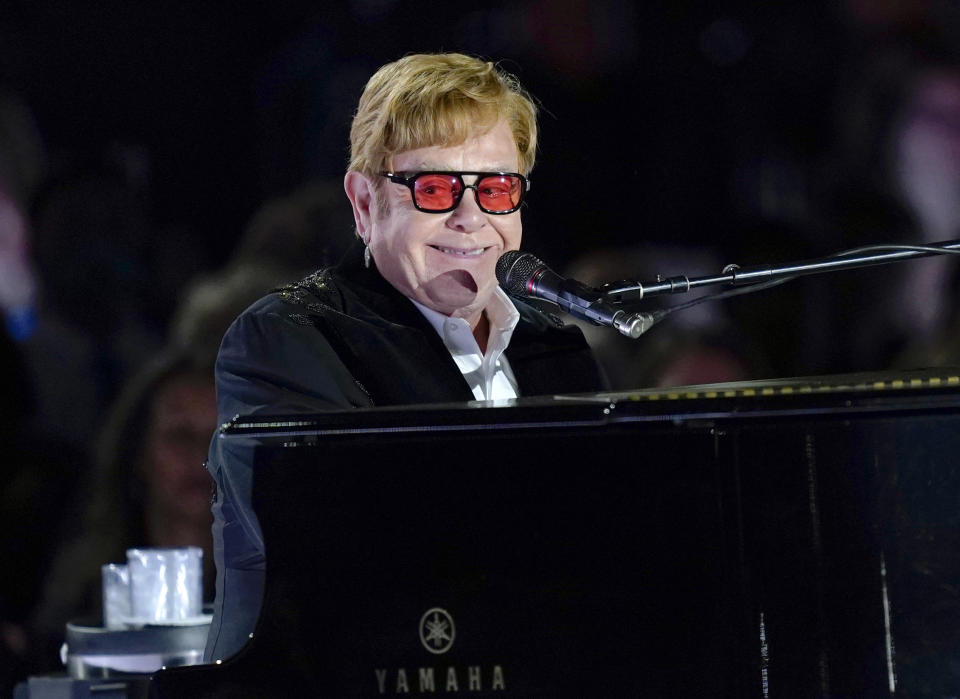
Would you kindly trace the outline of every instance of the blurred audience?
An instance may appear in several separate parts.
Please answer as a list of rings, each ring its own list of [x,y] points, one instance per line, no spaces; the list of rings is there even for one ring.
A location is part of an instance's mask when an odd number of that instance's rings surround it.
[[[354,225],[350,206],[344,194],[342,179],[314,179],[286,195],[267,201],[252,217],[235,249],[230,265],[247,265],[276,269],[283,277],[280,282],[295,281],[303,275],[338,262],[353,240],[352,230]]]
[[[954,46],[912,42],[888,46],[866,55],[841,90],[837,159],[830,162],[823,208],[826,236],[832,250],[854,248],[871,243],[905,243],[922,244],[955,239],[960,235],[960,51]],[[950,325],[958,297],[958,261],[952,257],[937,257],[830,276],[831,303],[823,309],[823,321],[833,329],[834,340],[822,366],[831,371],[873,370],[933,361],[936,357],[920,348],[934,345]]]
[[[5,329],[16,340],[24,342],[34,330],[37,281],[32,261],[28,252],[29,224],[22,208],[7,189],[0,183],[0,310],[2,310]]]
[[[22,541],[32,541],[32,532],[25,519],[27,504],[20,499],[35,489],[27,485],[34,475],[26,460],[21,432],[31,409],[31,393],[24,379],[23,359],[16,344],[10,337],[5,327],[0,326],[0,445],[4,465],[0,473],[0,557],[8,571],[17,571],[0,577],[0,694],[9,695],[15,679],[21,673],[26,644],[24,611],[33,604],[31,595],[39,579],[38,570],[42,568],[43,561],[31,560]],[[0,225],[0,236],[4,232]]]
[[[922,244],[960,238],[960,21],[945,21],[933,26],[924,23],[925,12],[871,14],[865,4],[849,3],[859,23],[848,38],[851,50],[836,79],[831,140],[781,162],[767,154],[758,167],[751,159],[739,164],[732,185],[738,207],[736,235],[723,242],[730,261],[749,266],[810,259],[871,244],[893,243]],[[960,357],[950,361],[944,349],[960,320],[953,320],[960,295],[960,259],[937,257],[801,278],[783,286],[718,304],[727,310],[738,333],[759,353],[765,356],[772,376],[832,374],[960,363]]]
[[[232,319],[270,287],[276,273],[241,264],[197,283],[183,301],[165,348],[126,385],[110,411],[95,448],[94,468],[79,486],[81,509],[78,526],[69,523],[32,620],[34,673],[57,669],[57,649],[63,639],[65,623],[81,617],[96,623],[101,612],[101,564],[125,561],[128,547],[201,546],[204,551],[204,599],[212,600],[214,577],[210,527],[212,483],[203,465],[210,438],[216,427],[216,406],[212,368],[221,337]]]
[[[51,557],[62,511],[69,499],[78,472],[83,470],[82,454],[33,430],[33,420],[38,408],[25,345],[35,330],[38,283],[30,252],[31,228],[27,213],[46,165],[40,136],[25,104],[14,95],[0,91],[0,453],[3,465],[0,474],[0,559],[8,573],[0,577],[0,695],[7,695],[26,668],[27,639],[26,622]]]
[[[40,134],[27,105],[16,95],[0,90],[0,316],[7,333],[18,342],[24,340],[33,332],[38,281],[30,250],[31,243],[29,210],[46,168],[46,160]]]
[[[100,566],[105,563],[126,561],[125,550],[135,546],[167,546],[202,545],[209,555],[210,483],[202,466],[205,451],[216,422],[211,353],[175,348],[163,353],[128,384],[112,409],[96,450],[95,469],[80,490],[87,502],[80,520],[80,527],[57,555],[37,614],[36,629],[44,636],[51,637],[53,649],[62,641],[64,624],[71,619],[100,612]]]
[[[111,402],[119,388],[162,344],[163,328],[149,315],[151,289],[149,224],[141,194],[112,167],[97,163],[89,167],[80,164],[49,182],[35,204],[34,250],[42,282],[35,331],[24,343],[38,399],[37,431],[55,437],[83,449],[96,430],[100,414]]]
[[[251,219],[228,265],[220,272],[198,276],[186,290],[170,320],[165,345],[125,386],[109,411],[94,449],[94,468],[81,482],[79,514],[67,518],[60,546],[31,622],[31,672],[57,670],[57,654],[67,621],[83,617],[95,622],[101,611],[101,564],[124,561],[126,549],[135,546],[201,546],[204,550],[205,599],[212,600],[214,577],[210,527],[212,482],[202,464],[217,420],[212,368],[222,336],[231,322],[244,308],[271,289],[334,261],[350,241],[351,214],[339,183],[320,181],[308,184],[289,195],[267,202]]]

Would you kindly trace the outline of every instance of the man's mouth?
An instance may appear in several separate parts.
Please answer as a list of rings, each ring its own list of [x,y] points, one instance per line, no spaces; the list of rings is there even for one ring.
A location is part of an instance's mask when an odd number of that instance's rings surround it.
[[[462,249],[445,247],[437,245],[431,245],[429,246],[443,253],[465,257],[475,257],[480,256],[489,248],[477,247],[479,248]]]

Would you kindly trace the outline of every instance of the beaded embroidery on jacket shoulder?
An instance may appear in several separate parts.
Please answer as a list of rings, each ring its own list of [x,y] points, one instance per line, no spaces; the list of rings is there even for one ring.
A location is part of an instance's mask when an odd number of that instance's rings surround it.
[[[303,279],[279,288],[275,291],[279,298],[284,302],[308,311],[308,314],[300,313],[292,313],[287,316],[296,323],[303,325],[313,325],[312,315],[319,315],[332,307],[325,302],[331,290],[328,285],[328,273],[324,270],[314,272]]]

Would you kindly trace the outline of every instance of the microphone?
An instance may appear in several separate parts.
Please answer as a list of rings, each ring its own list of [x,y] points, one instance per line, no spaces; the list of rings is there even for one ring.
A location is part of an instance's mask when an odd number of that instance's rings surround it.
[[[573,279],[565,279],[554,272],[543,262],[532,254],[513,250],[502,254],[496,265],[496,276],[500,284],[507,292],[516,296],[528,296],[542,299],[555,303],[564,311],[575,317],[589,321],[596,325],[612,327],[625,336],[635,339],[648,330],[655,322],[653,315],[646,313],[629,313],[608,303],[604,294]]]

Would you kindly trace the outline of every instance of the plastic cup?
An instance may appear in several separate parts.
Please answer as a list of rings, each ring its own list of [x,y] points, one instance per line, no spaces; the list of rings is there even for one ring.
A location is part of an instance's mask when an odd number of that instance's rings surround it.
[[[102,597],[103,623],[106,628],[111,629],[123,628],[127,619],[131,616],[131,592],[128,566],[123,564],[109,563],[101,566],[102,580]]]
[[[130,582],[132,616],[136,622],[147,624],[171,624],[196,619],[202,613],[202,549],[198,547],[177,548],[134,548],[127,551]]]

